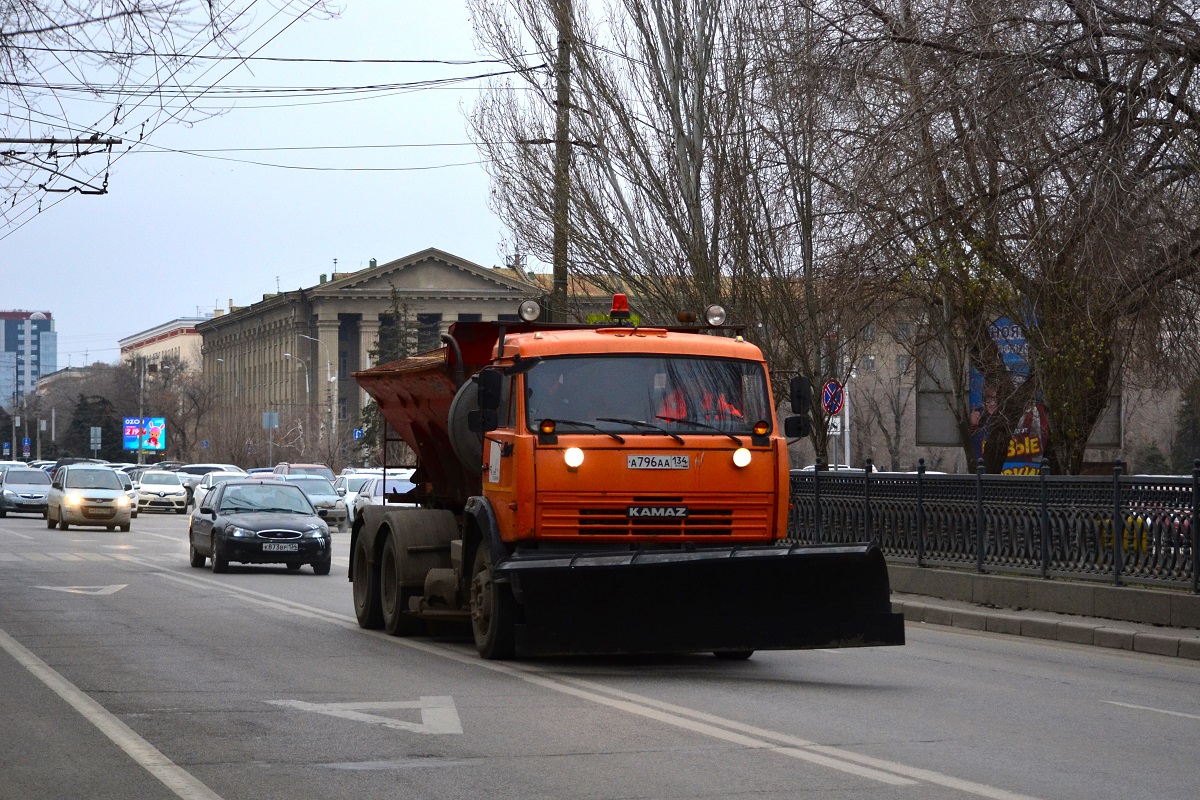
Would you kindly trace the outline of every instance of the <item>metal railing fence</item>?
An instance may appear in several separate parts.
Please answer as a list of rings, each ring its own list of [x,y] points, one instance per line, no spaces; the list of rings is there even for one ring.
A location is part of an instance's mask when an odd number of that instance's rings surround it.
[[[1125,476],[1117,463],[1111,477],[1050,476],[1046,461],[1037,476],[984,475],[982,468],[974,475],[927,474],[923,459],[915,473],[873,472],[843,472],[822,470],[792,470],[788,539],[797,543],[844,543],[876,540],[890,560],[921,565],[964,567],[978,571],[1075,578],[1176,587],[1200,593],[1200,528],[1200,460],[1196,460],[1191,477]]]

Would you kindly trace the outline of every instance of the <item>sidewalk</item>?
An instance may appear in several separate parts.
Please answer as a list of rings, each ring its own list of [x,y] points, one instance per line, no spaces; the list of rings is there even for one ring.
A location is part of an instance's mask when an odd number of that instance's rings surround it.
[[[1200,630],[1188,628],[1175,628],[1042,611],[987,607],[967,602],[894,592],[891,597],[893,611],[902,612],[907,622],[916,622],[1106,647],[1182,658],[1200,661]]]

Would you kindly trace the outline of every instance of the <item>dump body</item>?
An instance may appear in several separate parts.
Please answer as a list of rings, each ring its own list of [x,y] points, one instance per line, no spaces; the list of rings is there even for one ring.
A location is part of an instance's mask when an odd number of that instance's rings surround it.
[[[801,548],[784,544],[789,489],[787,448],[775,417],[766,365],[758,348],[736,337],[706,335],[693,329],[526,326],[504,329],[493,323],[458,323],[445,349],[355,374],[389,423],[418,454],[418,500],[430,513],[454,514],[455,524],[409,514],[377,515],[355,527],[351,571],[360,622],[371,622],[369,581],[381,576],[385,623],[391,631],[397,613],[432,619],[471,615],[483,653],[527,655],[712,651],[739,654],[761,649],[903,644],[902,617],[891,612],[886,567],[877,547]],[[439,540],[426,540],[409,555],[445,546],[442,568],[404,569],[404,555],[379,543],[415,526],[443,531]],[[397,576],[396,591],[388,595],[389,566]],[[476,382],[471,377],[486,368],[493,380]],[[512,626],[494,638],[493,624]],[[408,601],[402,613],[387,608]]]

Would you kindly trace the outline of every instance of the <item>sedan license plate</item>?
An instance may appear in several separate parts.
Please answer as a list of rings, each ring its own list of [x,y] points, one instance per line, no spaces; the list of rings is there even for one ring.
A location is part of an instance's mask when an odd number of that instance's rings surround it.
[[[690,458],[686,455],[627,455],[627,469],[672,469],[685,470],[690,469]]]
[[[263,551],[288,551],[298,551],[299,547],[299,543],[266,543],[262,545]]]

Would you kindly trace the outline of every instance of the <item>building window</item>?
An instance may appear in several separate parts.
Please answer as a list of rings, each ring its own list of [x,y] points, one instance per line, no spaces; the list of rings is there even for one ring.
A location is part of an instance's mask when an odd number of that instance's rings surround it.
[[[497,321],[502,322],[521,322],[519,315],[510,313],[497,314]]]
[[[482,313],[461,313],[457,315],[457,320],[461,322],[478,322],[482,321]]]
[[[876,367],[876,359],[875,355],[864,355],[860,362],[860,366],[867,371],[874,371]]]
[[[896,335],[897,342],[907,342],[912,336],[912,323],[906,322],[897,324]]]
[[[907,371],[911,362],[911,356],[906,354],[896,355],[896,367],[898,372],[903,373]]]
[[[348,405],[347,398],[342,397],[338,401],[338,410],[339,420],[348,420]]]
[[[425,351],[432,350],[438,347],[440,343],[440,327],[443,316],[439,313],[419,313],[417,317],[417,345],[418,351]]]
[[[876,337],[876,326],[874,323],[870,323],[863,328],[862,333],[862,339],[865,341],[874,341]]]

